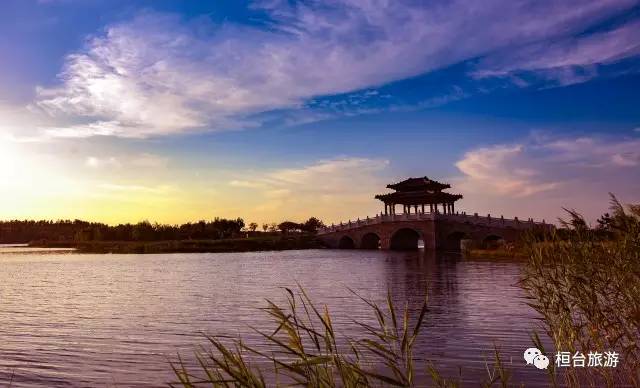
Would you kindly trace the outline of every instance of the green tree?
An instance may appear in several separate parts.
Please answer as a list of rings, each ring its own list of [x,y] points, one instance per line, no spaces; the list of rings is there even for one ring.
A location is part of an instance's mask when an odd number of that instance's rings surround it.
[[[325,226],[323,222],[317,218],[315,217],[311,217],[301,225],[301,229],[306,232],[312,233],[316,233],[318,229],[323,227]]]
[[[278,229],[280,229],[284,234],[301,230],[302,226],[302,225],[299,224],[291,221],[284,221],[278,225]]]

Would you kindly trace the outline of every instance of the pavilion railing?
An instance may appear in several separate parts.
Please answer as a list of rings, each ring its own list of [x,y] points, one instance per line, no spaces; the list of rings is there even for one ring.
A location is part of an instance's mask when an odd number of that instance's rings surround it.
[[[447,214],[441,213],[418,213],[408,214],[404,213],[402,214],[379,214],[374,217],[367,217],[364,219],[350,220],[336,225],[334,224],[320,229],[317,234],[324,234],[354,229],[369,225],[373,225],[388,222],[402,222],[428,220],[445,220],[454,221],[476,225],[497,226],[518,229],[529,229],[534,226],[554,227],[543,220],[541,222],[537,222],[532,219],[524,220],[519,220],[517,217],[512,219],[506,219],[503,217],[481,216],[476,213],[472,215],[464,213]]]

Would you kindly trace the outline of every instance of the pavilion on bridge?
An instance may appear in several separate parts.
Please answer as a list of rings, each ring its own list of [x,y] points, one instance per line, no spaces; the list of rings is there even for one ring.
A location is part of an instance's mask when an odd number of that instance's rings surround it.
[[[444,214],[455,214],[455,202],[464,197],[459,194],[452,194],[442,191],[452,187],[448,184],[441,183],[425,177],[420,178],[410,178],[398,183],[386,185],[395,192],[376,195],[375,198],[381,200],[385,205],[384,215],[396,214],[396,205],[403,205],[403,214],[410,214],[412,206],[415,214],[426,212],[425,205],[428,205],[428,211],[432,213],[440,213],[440,206]]]

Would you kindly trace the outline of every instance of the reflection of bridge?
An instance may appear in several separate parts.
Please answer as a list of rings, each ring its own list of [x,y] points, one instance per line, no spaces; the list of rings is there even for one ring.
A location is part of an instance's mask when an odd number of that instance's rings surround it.
[[[508,220],[503,218],[481,217],[476,214],[472,216],[455,212],[455,202],[463,197],[459,194],[451,194],[445,191],[450,185],[423,177],[421,178],[410,178],[399,183],[387,185],[393,192],[374,196],[384,203],[384,212],[378,216],[322,229],[319,233],[319,237],[327,246],[336,248],[389,249],[416,249],[421,241],[426,249],[460,250],[463,239],[475,246],[493,246],[503,242],[514,242],[526,231],[534,229],[549,229],[553,227],[544,223],[536,223],[531,219],[525,222],[516,219]],[[396,214],[396,205],[403,205],[403,214]]]
[[[388,214],[328,227],[319,231],[318,237],[328,246],[334,248],[391,249],[414,249],[418,247],[420,239],[426,249],[460,250],[461,240],[472,240],[474,245],[489,246],[503,241],[508,242],[516,241],[523,232],[534,229],[550,229],[554,227],[544,223],[537,223],[532,220],[522,221],[516,219],[508,219],[474,215],[458,214],[424,213],[414,214]]]

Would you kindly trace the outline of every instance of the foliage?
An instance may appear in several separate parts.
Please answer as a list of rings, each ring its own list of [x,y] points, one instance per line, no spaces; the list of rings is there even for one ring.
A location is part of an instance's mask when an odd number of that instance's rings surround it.
[[[149,241],[172,240],[213,239],[230,238],[237,234],[244,226],[244,222],[241,218],[233,219],[216,218],[212,221],[202,221],[177,225],[150,224],[147,220],[136,224],[123,224],[112,226],[101,223],[91,223],[79,220],[71,221],[10,221],[0,222],[0,243],[25,243],[38,240],[83,242],[88,241]]]
[[[297,232],[301,232],[316,233],[319,228],[324,227],[324,223],[316,217],[311,217],[306,221],[302,223],[297,223],[290,221],[284,221],[278,225],[278,229],[285,233]]]
[[[566,233],[549,236],[545,242],[533,242],[528,245],[529,262],[525,267],[522,285],[532,299],[531,306],[542,315],[546,331],[553,340],[557,351],[582,352],[614,350],[621,352],[621,364],[616,368],[565,368],[565,383],[571,387],[589,384],[613,386],[624,385],[640,386],[640,256],[640,212],[638,206],[629,206],[627,210],[612,195],[611,214],[603,217],[608,239],[603,239],[603,226],[593,229],[589,228],[580,214],[574,211],[569,212],[571,219],[563,223],[567,229]]]
[[[278,225],[278,229],[284,233],[288,233],[292,232],[301,231],[301,225],[297,223],[289,221],[285,221],[279,224]]]
[[[315,217],[311,217],[301,225],[301,229],[304,231],[312,233],[316,233],[319,229],[325,226],[325,225],[322,221]]]

